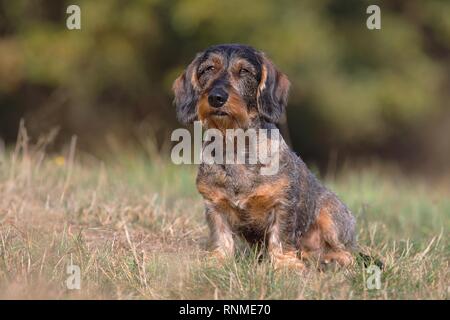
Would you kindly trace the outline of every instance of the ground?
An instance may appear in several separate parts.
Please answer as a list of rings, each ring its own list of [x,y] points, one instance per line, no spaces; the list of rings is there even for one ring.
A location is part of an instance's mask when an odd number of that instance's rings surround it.
[[[357,217],[358,242],[365,251],[382,259],[385,266],[381,273],[381,289],[368,289],[366,284],[370,275],[360,261],[347,270],[331,267],[321,271],[312,264],[303,274],[287,270],[274,271],[269,261],[258,261],[257,252],[241,244],[237,258],[220,264],[208,257],[206,246],[208,231],[202,210],[202,201],[195,188],[195,165],[174,166],[169,160],[150,153],[117,155],[104,162],[71,148],[59,154],[45,153],[43,143],[32,147],[22,140],[14,150],[0,150],[0,298],[53,298],[76,299],[82,298],[145,299],[449,299],[449,285],[450,182],[443,177],[434,182],[399,174],[396,168],[369,164],[359,169],[345,168],[335,176],[322,178],[348,205]],[[67,267],[71,263],[81,268],[80,290],[69,290],[66,285]]]

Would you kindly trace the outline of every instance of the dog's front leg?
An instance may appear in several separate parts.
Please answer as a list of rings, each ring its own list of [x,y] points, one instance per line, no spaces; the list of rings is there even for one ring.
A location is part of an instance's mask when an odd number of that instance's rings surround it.
[[[270,226],[267,233],[267,247],[270,259],[276,269],[286,268],[298,270],[304,270],[305,266],[302,261],[298,258],[297,251],[293,245],[286,243],[288,242],[282,239],[288,237],[283,237],[281,226],[280,217],[281,213],[279,211],[277,217],[277,212],[272,212],[270,217],[271,221]]]
[[[230,226],[225,214],[218,211],[212,208],[206,208],[206,217],[210,230],[210,242],[212,250],[213,256],[214,256],[221,260],[234,255],[234,243],[233,234]]]

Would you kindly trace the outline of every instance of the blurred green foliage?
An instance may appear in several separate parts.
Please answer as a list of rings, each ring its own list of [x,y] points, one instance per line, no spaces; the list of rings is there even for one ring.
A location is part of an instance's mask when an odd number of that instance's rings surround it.
[[[287,112],[293,145],[302,155],[319,158],[327,158],[329,148],[342,148],[355,152],[400,149],[407,158],[421,140],[422,148],[429,148],[430,140],[435,141],[440,155],[448,156],[450,152],[445,134],[450,126],[448,106],[450,95],[450,1],[437,0],[373,1],[352,0],[270,1],[149,0],[121,1],[0,0],[0,135],[7,140],[15,136],[19,118],[24,117],[32,131],[39,132],[59,125],[64,135],[76,133],[85,145],[93,147],[104,141],[134,141],[143,127],[155,134],[163,142],[167,132],[177,126],[172,105],[171,83],[198,51],[210,45],[220,43],[245,43],[265,51],[293,83]],[[81,8],[82,30],[72,32],[66,28],[66,6],[77,3]],[[366,29],[366,7],[377,3],[381,8],[382,30]],[[402,144],[415,144],[410,149]]]

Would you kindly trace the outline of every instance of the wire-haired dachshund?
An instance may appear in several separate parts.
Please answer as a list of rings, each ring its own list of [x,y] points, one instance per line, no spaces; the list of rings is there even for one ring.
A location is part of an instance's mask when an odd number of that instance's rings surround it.
[[[353,263],[352,250],[355,246],[355,219],[349,209],[310,172],[305,164],[287,145],[282,138],[279,147],[279,171],[273,175],[262,175],[258,169],[263,164],[200,164],[196,185],[205,202],[205,213],[211,233],[212,252],[221,258],[233,255],[235,236],[241,236],[251,243],[262,244],[276,268],[283,266],[304,269],[303,261],[316,256],[322,264],[334,261],[343,266]],[[224,131],[228,129],[274,129],[285,111],[290,83],[286,75],[277,70],[265,54],[249,46],[236,44],[215,45],[198,54],[189,66],[175,81],[173,86],[177,116],[182,123],[187,124],[199,121],[206,130],[212,128]]]

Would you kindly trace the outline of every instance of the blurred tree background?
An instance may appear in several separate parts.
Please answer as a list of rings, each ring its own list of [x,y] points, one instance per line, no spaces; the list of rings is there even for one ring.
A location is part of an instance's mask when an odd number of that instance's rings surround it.
[[[137,0],[84,1],[38,0],[0,0],[0,138],[7,143],[14,143],[20,119],[24,118],[31,137],[36,137],[54,128],[60,129],[56,144],[66,142],[71,135],[77,134],[80,148],[99,154],[112,148],[144,147],[143,137],[154,139],[158,149],[168,144],[170,131],[178,126],[172,102],[171,83],[196,54],[213,43],[245,43],[265,51],[292,82],[288,111],[288,124],[294,149],[304,158],[325,167],[330,160],[341,162],[349,158],[374,157],[384,160],[397,161],[408,168],[441,170],[450,164],[450,1],[393,0],[387,1],[340,0],[281,1]],[[382,30],[367,30],[366,25],[366,7],[377,3],[381,9]],[[66,29],[66,7],[75,3],[81,7],[81,30]]]

